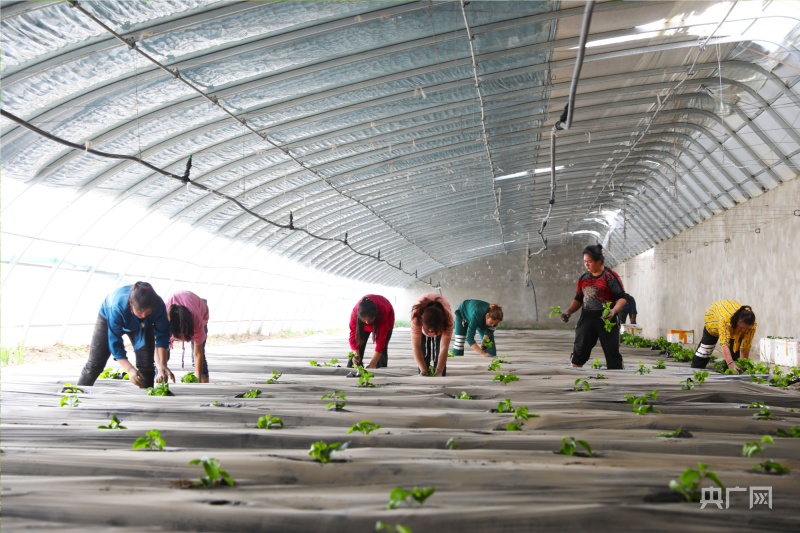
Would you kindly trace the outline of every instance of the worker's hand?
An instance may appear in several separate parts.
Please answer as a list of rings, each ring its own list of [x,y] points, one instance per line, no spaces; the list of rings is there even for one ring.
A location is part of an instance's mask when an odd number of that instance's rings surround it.
[[[562,313],[560,316],[561,320],[563,323],[567,323],[569,320],[569,315],[565,314],[567,313]]]
[[[142,375],[134,368],[127,370],[130,382],[134,385],[138,387],[142,387],[144,381]]]
[[[492,355],[484,351],[482,351],[481,350],[480,355],[484,357],[490,358],[494,357]]]
[[[738,367],[735,362],[736,361],[732,361],[728,363],[727,364],[728,368],[737,371],[738,374],[742,374],[743,372],[743,370]]]
[[[163,367],[158,369],[158,376],[156,379],[156,383],[163,383],[167,382],[168,384],[170,377],[173,383],[175,383],[175,376],[167,367]]]

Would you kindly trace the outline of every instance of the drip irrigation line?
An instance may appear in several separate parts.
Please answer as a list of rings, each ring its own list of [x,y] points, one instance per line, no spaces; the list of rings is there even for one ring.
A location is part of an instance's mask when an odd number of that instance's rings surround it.
[[[290,210],[290,224],[283,224],[270,220],[248,208],[235,198],[215,190],[203,184],[194,182],[189,179],[189,172],[191,168],[192,155],[188,159],[184,175],[178,175],[155,166],[135,156],[111,153],[101,151],[68,141],[43,130],[12,114],[0,108],[0,115],[18,124],[43,137],[71,148],[100,157],[132,161],[166,177],[185,183],[188,191],[191,186],[231,202],[241,209],[255,218],[275,227],[286,230],[300,232],[320,241],[336,242],[340,243],[357,255],[381,262],[423,283],[433,285],[421,279],[414,274],[390,263],[386,260],[356,249],[344,239],[332,237],[322,237],[311,232],[305,228],[295,227],[293,223],[293,215]]]
[[[183,77],[178,68],[172,70],[139,48],[136,39],[124,37],[102,21],[84,9],[78,0],[67,0],[70,7],[75,8],[118,40],[165,72],[215,106],[242,126],[275,149],[279,151],[305,171],[309,172],[318,178],[337,193],[362,206],[384,223],[407,242],[419,250],[430,259],[441,266],[446,266],[405,236],[370,207],[354,197],[342,191],[332,184],[309,165],[299,160],[287,149],[280,146],[268,138],[267,133],[262,133],[247,124],[246,119],[239,117],[222,105],[218,97],[207,94]],[[235,202],[241,207],[240,202]]]

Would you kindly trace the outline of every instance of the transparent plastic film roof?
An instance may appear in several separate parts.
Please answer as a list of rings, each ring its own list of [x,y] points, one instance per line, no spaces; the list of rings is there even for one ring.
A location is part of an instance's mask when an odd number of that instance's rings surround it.
[[[800,116],[796,86],[800,76],[800,2],[778,2],[336,1],[247,2],[168,0],[22,2],[2,2],[2,168],[4,214],[16,209],[36,216],[3,220],[4,247],[27,237],[57,245],[118,246],[119,235],[136,234],[137,225],[157,214],[171,246],[178,246],[188,227],[193,239],[226,244],[208,248],[221,253],[228,246],[269,251],[310,269],[363,282],[403,287],[445,268],[509,252],[537,253],[571,238],[608,243],[608,263],[616,264],[798,176],[800,161]],[[63,199],[59,208],[41,208],[44,196]],[[109,233],[107,212],[126,213]],[[158,230],[150,228],[139,249],[152,242]],[[243,267],[261,256],[242,252]],[[102,197],[102,205],[81,200]]]

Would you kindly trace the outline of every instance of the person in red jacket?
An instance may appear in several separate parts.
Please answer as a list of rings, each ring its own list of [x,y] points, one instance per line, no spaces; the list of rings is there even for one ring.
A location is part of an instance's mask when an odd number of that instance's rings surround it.
[[[349,341],[351,350],[357,354],[349,360],[347,366],[352,367],[362,366],[367,342],[371,332],[375,346],[373,357],[364,368],[380,368],[388,366],[388,344],[393,331],[395,320],[394,310],[390,302],[383,296],[370,294],[363,297],[353,309],[350,320],[350,332]]]

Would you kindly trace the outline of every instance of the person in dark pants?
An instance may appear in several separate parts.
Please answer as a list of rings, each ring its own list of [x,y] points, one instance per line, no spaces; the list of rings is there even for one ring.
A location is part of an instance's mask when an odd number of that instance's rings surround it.
[[[356,352],[356,356],[348,360],[347,367],[362,366],[367,343],[371,332],[375,346],[374,354],[365,368],[380,368],[388,366],[388,344],[392,335],[395,321],[394,311],[390,302],[383,296],[370,294],[363,297],[353,309],[350,319],[350,332],[349,341],[352,352]]]
[[[108,295],[101,306],[91,342],[88,360],[82,371],[78,382],[78,386],[89,386],[93,385],[105,366],[111,354],[128,374],[131,382],[141,388],[148,388],[154,385],[156,366],[159,372],[159,381],[175,380],[174,376],[167,366],[170,333],[165,304],[148,282],[136,282],[135,284],[121,287]],[[136,359],[135,367],[128,361],[122,335],[128,335],[134,350]]]
[[[720,300],[712,304],[706,311],[702,336],[697,348],[691,364],[692,368],[705,368],[717,343],[721,344],[723,356],[728,369],[740,371],[735,363],[740,357],[745,359],[749,358],[751,344],[757,328],[756,317],[750,306],[742,305],[738,302],[733,300]]]
[[[576,295],[566,312],[561,315],[561,320],[566,323],[578,309],[583,308],[577,326],[573,350],[571,357],[571,366],[580,368],[587,362],[599,338],[604,353],[608,369],[624,369],[622,357],[619,351],[620,339],[620,325],[617,315],[626,303],[623,284],[617,273],[604,266],[603,246],[598,244],[584,248],[584,265],[587,271],[579,278]],[[603,305],[608,302],[613,303],[608,316],[603,317]],[[609,332],[605,330],[605,319],[615,323]]]
[[[496,327],[503,319],[503,312],[500,306],[479,300],[464,300],[455,312],[454,342],[453,351],[454,356],[463,356],[465,342],[478,354],[485,357],[496,357],[496,346],[494,338],[494,331]],[[476,343],[474,339],[476,331],[481,339],[481,344]]]
[[[412,351],[420,375],[429,376],[429,366],[433,366],[436,377],[446,377],[446,366],[450,342],[453,334],[454,322],[450,305],[442,296],[435,294],[424,294],[411,309],[411,335]]]
[[[625,298],[627,302],[618,315],[620,319],[620,323],[625,324],[629,316],[631,320],[631,325],[637,325],[637,316],[636,301],[630,294],[626,294]]]
[[[201,383],[209,383],[209,371],[206,358],[205,347],[207,339],[209,316],[209,309],[206,300],[189,291],[177,291],[168,298],[166,305],[171,335],[170,344],[171,350],[175,339],[183,342],[190,341],[192,352],[192,364],[195,369],[195,375]]]

